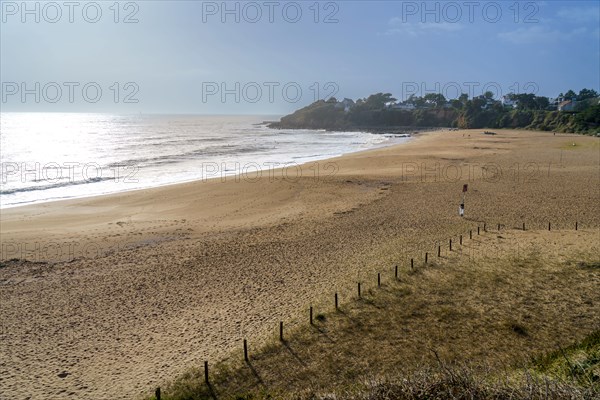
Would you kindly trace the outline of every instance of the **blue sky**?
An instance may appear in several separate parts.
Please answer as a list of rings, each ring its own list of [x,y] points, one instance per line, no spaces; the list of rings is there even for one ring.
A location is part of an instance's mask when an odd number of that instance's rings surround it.
[[[399,98],[441,91],[451,98],[462,92],[479,95],[485,88],[499,94],[532,92],[551,97],[570,89],[592,88],[600,92],[600,6],[598,1],[447,2],[361,1],[235,2],[155,1],[112,2],[76,2],[72,9],[62,3],[29,2],[25,11],[21,2],[0,1],[1,22],[0,75],[2,83],[2,111],[42,111],[229,114],[284,114],[331,94],[354,99],[381,91],[390,92]]]

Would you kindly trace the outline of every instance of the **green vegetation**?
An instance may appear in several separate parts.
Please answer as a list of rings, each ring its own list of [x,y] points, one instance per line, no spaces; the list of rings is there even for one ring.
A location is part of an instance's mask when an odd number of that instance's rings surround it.
[[[270,124],[274,128],[293,129],[297,128],[339,130],[353,129],[382,130],[392,127],[416,128],[421,127],[452,127],[464,129],[479,128],[515,128],[584,134],[600,134],[600,98],[596,90],[582,89],[577,96],[572,90],[552,101],[549,98],[532,94],[512,94],[505,96],[506,103],[493,99],[493,93],[489,92],[471,99],[465,94],[449,101],[441,94],[429,93],[422,97],[412,96],[402,103],[396,103],[396,99],[389,93],[378,93],[354,102],[346,99],[347,103],[339,102],[334,98],[325,101],[320,100],[289,115],[282,118],[280,122]]]
[[[595,331],[580,342],[570,346],[564,349],[560,348],[555,351],[534,359],[533,363],[535,370],[544,375],[549,375],[563,379],[569,379],[574,381],[580,385],[592,387],[600,385],[600,331]]]

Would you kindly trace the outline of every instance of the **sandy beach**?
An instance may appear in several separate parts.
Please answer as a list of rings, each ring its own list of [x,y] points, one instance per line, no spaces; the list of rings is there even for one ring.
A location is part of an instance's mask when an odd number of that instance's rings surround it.
[[[498,130],[496,135],[484,135],[481,129],[422,133],[406,144],[362,152],[290,168],[90,198],[62,201],[1,210],[0,228],[2,245],[0,279],[0,395],[15,399],[128,399],[151,393],[155,387],[205,360],[217,361],[239,349],[242,338],[249,337],[255,346],[274,335],[281,319],[294,326],[310,304],[321,308],[335,290],[348,300],[356,282],[383,265],[391,266],[435,249],[438,243],[483,225],[521,228],[525,223],[528,230],[572,229],[576,224],[600,243],[600,138],[515,130]],[[458,216],[463,184],[468,184],[465,219]]]

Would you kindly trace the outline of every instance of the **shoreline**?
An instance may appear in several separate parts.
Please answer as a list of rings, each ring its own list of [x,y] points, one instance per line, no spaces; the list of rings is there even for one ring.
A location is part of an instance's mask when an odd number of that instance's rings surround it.
[[[328,132],[366,132],[374,134],[401,134],[416,135],[428,132],[451,130],[456,130],[459,128],[445,127],[436,127],[434,126],[430,127],[408,126],[379,126],[376,125],[372,126],[355,126],[335,128],[319,128],[322,130]],[[318,128],[302,127],[278,126],[279,121],[265,121],[261,124],[271,129],[278,130],[301,130],[305,129],[310,130],[319,130]]]
[[[167,187],[197,183],[205,183],[210,180],[228,180],[247,173],[247,172],[240,171],[230,174],[223,174],[227,171],[219,171],[223,175],[204,178],[196,178],[188,180],[161,184],[147,187],[129,189],[103,193],[73,197],[46,200],[30,202],[23,204],[5,206],[0,208],[3,211],[26,207],[35,206],[52,203],[65,202],[75,200],[81,200],[92,199],[97,197],[114,196],[124,193],[150,190]],[[353,151],[325,158],[306,161],[299,163],[292,161],[287,163],[301,168],[310,164],[322,162],[325,163],[329,160],[357,153],[372,151],[388,147],[402,145],[406,143],[392,143],[385,145],[380,145],[367,149]],[[258,171],[261,175],[265,172],[274,174],[288,167],[266,168],[250,171],[250,175]],[[376,134],[376,132],[366,130],[364,131],[336,131],[334,132],[365,133],[369,133]],[[435,132],[437,131],[424,131],[419,133],[420,135]],[[410,134],[405,138],[412,139],[417,135]]]

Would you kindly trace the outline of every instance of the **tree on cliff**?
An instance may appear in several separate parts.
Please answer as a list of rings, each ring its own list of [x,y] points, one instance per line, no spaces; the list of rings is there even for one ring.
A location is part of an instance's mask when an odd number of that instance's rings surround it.
[[[431,104],[435,105],[435,107],[439,108],[443,107],[446,103],[447,101],[443,94],[439,93],[429,93],[424,96],[424,99],[427,104]]]
[[[383,109],[388,104],[397,101],[397,99],[393,97],[391,93],[378,93],[369,96],[361,105],[363,107],[368,110],[376,110]]]
[[[590,89],[585,88],[581,90],[577,96],[577,101],[583,101],[587,99],[599,97],[599,93],[592,89]]]
[[[570,100],[577,97],[576,93],[572,90],[569,90],[564,94],[564,98]]]

